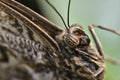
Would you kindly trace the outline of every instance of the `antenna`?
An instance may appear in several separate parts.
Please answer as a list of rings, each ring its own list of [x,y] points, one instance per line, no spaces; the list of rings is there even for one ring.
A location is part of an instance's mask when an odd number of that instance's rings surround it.
[[[71,0],[69,0],[68,6],[67,17],[67,24],[70,29],[69,19],[70,21],[69,16],[70,12],[70,8]]]
[[[49,5],[50,6],[52,7],[62,20],[62,21],[64,25],[67,30],[68,32],[69,30],[67,29],[69,29],[66,24],[63,18],[56,8],[47,0],[45,0]]]

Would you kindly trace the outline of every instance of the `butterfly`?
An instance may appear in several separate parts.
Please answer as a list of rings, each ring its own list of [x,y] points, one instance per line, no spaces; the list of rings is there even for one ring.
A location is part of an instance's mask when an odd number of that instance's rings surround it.
[[[18,2],[14,0],[0,0],[0,49],[1,59],[0,57],[1,65],[0,70],[2,70],[0,74],[6,74],[4,75],[0,75],[1,76],[0,80],[5,80],[10,79],[8,80],[18,79],[22,80],[26,79],[33,80],[64,80],[103,80],[105,71],[104,56],[103,52],[97,37],[96,36],[93,30],[93,26],[94,27],[106,28],[99,25],[90,25],[89,28],[97,45],[97,49],[93,46],[89,37],[81,25],[75,24],[71,26],[66,27],[65,31],[42,16],[38,14],[32,10]],[[46,0],[47,3],[51,5],[48,0]],[[8,72],[9,76],[5,77],[5,76]],[[112,32],[111,28],[107,30]],[[120,35],[119,33],[116,34]],[[13,72],[12,74],[10,73]]]

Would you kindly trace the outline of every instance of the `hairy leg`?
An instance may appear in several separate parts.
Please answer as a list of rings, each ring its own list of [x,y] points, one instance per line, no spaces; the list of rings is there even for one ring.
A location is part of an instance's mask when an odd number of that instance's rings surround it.
[[[91,34],[95,42],[97,49],[101,56],[104,56],[104,52],[102,48],[102,46],[94,30],[94,28],[99,28],[113,33],[119,36],[120,36],[120,31],[115,31],[117,30],[112,29],[99,25],[90,25],[88,26],[90,33],[91,31]],[[105,56],[105,60],[106,60],[112,63],[113,64],[120,64],[120,61],[112,58],[108,56]]]

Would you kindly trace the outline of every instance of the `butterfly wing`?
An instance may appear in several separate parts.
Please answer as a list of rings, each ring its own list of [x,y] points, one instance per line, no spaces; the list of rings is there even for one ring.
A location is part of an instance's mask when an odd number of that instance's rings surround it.
[[[54,36],[63,31],[61,30],[63,29],[61,29],[56,25],[53,23],[49,21],[45,18],[32,10],[25,6],[14,0],[1,0],[8,5],[21,13],[32,21],[36,24],[40,26],[42,29],[46,31],[46,34],[47,32],[50,36]]]
[[[38,14],[27,8],[21,7],[24,6],[19,3],[15,3],[10,0],[4,0],[0,1],[0,52],[2,56],[0,60],[3,62],[9,62],[9,64],[15,63],[14,64],[14,65],[23,63],[22,64],[25,65],[24,63],[27,62],[30,66],[34,67],[39,65],[42,68],[46,68],[45,70],[43,69],[46,75],[46,71],[51,71],[47,69],[45,66],[49,66],[50,69],[51,64],[55,64],[53,58],[57,58],[56,53],[59,53],[59,47],[57,43],[54,39],[54,35],[58,33],[54,31],[57,30],[59,31],[57,32],[61,32],[62,30],[56,27],[54,27],[54,25],[46,19],[40,16],[37,19]],[[14,69],[19,69],[21,70],[21,66],[20,69],[19,66],[13,66],[12,68],[15,67]],[[11,65],[6,64],[7,66],[7,68],[11,68],[10,66]],[[27,71],[32,70],[32,69],[27,68]],[[26,15],[29,13],[30,13],[30,15]],[[26,70],[26,66],[23,69],[25,68]],[[53,34],[54,32],[56,33],[54,34]],[[30,75],[34,76],[31,74],[30,74]],[[52,74],[47,74],[50,75]],[[0,69],[2,69],[1,67]],[[4,69],[6,69],[5,67]],[[32,80],[32,78],[30,79]],[[35,80],[37,80],[36,78]],[[54,29],[51,29],[52,28]],[[53,68],[53,65],[52,66]]]

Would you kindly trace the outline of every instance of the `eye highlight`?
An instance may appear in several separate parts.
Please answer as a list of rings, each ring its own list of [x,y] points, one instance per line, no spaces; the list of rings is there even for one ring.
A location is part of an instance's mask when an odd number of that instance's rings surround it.
[[[76,30],[75,31],[74,29],[73,34],[79,36],[83,34],[84,32],[78,29]]]

